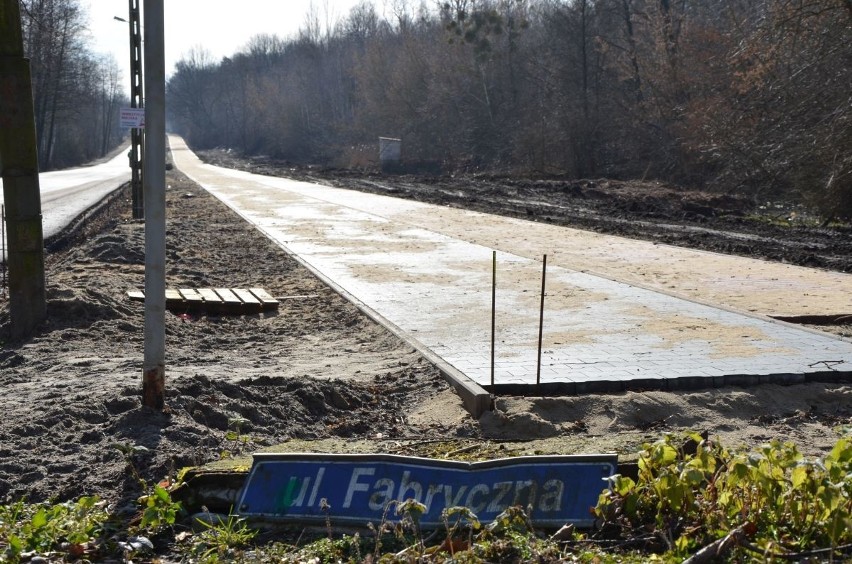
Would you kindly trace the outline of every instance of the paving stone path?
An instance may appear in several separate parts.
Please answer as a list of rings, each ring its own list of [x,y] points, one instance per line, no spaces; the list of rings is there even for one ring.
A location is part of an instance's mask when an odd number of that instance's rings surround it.
[[[852,342],[769,319],[768,315],[851,314],[852,276],[676,248],[512,219],[202,165],[179,138],[171,137],[175,166],[272,238],[344,294],[423,351],[454,378],[467,379],[494,392],[544,392],[577,393],[651,387],[665,389],[770,382],[798,382],[810,379],[852,380]],[[548,254],[541,366],[537,364],[542,255]],[[496,249],[496,338],[494,372],[491,367],[492,252]]]

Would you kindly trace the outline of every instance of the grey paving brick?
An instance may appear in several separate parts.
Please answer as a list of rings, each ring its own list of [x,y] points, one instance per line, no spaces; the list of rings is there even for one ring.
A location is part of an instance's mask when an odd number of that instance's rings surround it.
[[[190,172],[194,179],[253,223],[323,277],[481,385],[490,386],[491,249],[441,233],[429,216],[446,211],[423,204],[267,177],[231,174],[209,166]],[[541,378],[547,389],[565,393],[616,391],[629,387],[675,389],[703,386],[750,385],[766,382],[799,382],[811,378],[852,381],[852,343],[758,317],[722,309],[558,266],[548,267]],[[541,262],[498,249],[497,300],[496,392],[535,387]],[[543,228],[537,224],[519,222],[515,237],[523,237],[526,230]],[[523,244],[505,234],[506,248],[523,249]],[[720,271],[716,278],[726,280],[730,274]]]

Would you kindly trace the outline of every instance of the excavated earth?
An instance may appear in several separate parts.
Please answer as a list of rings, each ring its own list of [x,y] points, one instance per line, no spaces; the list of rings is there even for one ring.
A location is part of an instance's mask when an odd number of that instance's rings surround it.
[[[175,474],[180,468],[222,459],[286,441],[339,452],[366,450],[437,456],[459,452],[472,459],[530,452],[582,453],[616,451],[628,459],[643,443],[665,432],[691,429],[708,432],[730,445],[753,446],[774,438],[794,440],[808,454],[824,453],[840,434],[852,432],[852,384],[773,385],[680,392],[640,392],[578,397],[498,397],[493,411],[474,421],[431,364],[303,269],[293,258],[176,170],[167,176],[167,286],[172,287],[263,287],[282,302],[277,313],[235,316],[167,312],[167,410],[158,412],[140,406],[143,347],[143,307],[125,294],[144,285],[144,236],[142,223],[130,219],[127,192],[105,206],[93,221],[48,250],[48,320],[25,342],[10,342],[8,303],[0,301],[0,438],[0,501],[66,499],[95,494],[128,511],[141,491],[138,476],[150,483]],[[789,227],[749,219],[757,208],[740,198],[689,193],[653,183],[543,179],[416,177],[295,169],[284,164],[236,159],[222,150],[204,156],[221,164],[457,206],[465,202],[476,209],[645,238],[852,272],[850,230],[808,227],[790,209],[772,208],[771,215]],[[838,335],[852,336],[849,325],[831,328]]]

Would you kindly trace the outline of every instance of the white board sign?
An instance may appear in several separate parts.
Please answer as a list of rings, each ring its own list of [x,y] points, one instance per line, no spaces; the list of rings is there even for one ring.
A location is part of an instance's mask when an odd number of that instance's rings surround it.
[[[125,128],[145,128],[145,108],[120,108],[120,127]]]

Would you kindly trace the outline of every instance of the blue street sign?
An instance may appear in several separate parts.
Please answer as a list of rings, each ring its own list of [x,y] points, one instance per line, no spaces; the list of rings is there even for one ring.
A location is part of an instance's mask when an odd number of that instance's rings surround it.
[[[238,514],[247,517],[305,522],[324,522],[327,513],[332,522],[362,525],[381,522],[387,508],[394,500],[401,502],[413,498],[428,507],[420,522],[423,527],[442,526],[441,515],[443,509],[458,506],[468,507],[484,524],[490,522],[510,506],[532,507],[531,520],[535,526],[558,527],[568,523],[583,527],[592,526],[591,510],[596,504],[600,493],[609,486],[608,478],[616,473],[617,455],[561,456],[529,456],[473,463],[389,455],[271,454],[255,454],[252,468],[239,498]],[[387,517],[393,518],[395,508],[391,507]]]

